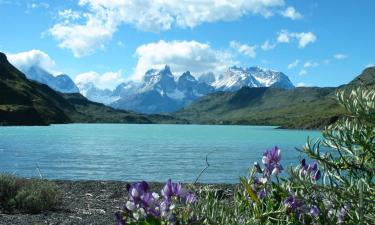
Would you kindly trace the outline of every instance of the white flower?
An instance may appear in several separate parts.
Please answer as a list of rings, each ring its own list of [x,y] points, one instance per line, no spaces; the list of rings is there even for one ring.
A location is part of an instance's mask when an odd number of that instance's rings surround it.
[[[134,187],[131,192],[131,195],[136,198],[139,197],[139,193]]]
[[[132,211],[136,209],[136,207],[134,203],[130,201],[127,201],[126,205],[125,205],[128,210]]]
[[[133,214],[134,219],[138,220],[140,218],[139,213],[135,212]]]
[[[272,175],[278,175],[280,172],[281,171],[277,168],[279,167],[275,167],[272,171]]]
[[[269,162],[269,158],[265,156],[263,156],[262,160],[263,164],[268,164]]]
[[[267,178],[265,177],[261,177],[263,178],[259,178],[259,181],[263,184],[267,183]]]
[[[139,210],[141,215],[144,217],[148,216],[147,215],[145,210],[143,209],[145,208],[140,208]]]
[[[160,197],[158,193],[153,192],[152,195],[155,200],[158,200]]]

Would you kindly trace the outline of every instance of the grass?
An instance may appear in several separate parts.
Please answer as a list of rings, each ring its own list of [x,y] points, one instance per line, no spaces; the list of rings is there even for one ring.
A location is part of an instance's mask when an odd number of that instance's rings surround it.
[[[12,175],[4,174],[0,174],[0,210],[4,212],[11,213],[17,211],[25,212],[30,213],[39,213],[43,211],[53,210],[59,205],[60,201],[60,194],[57,187],[53,182],[35,179],[30,179],[20,178]]]

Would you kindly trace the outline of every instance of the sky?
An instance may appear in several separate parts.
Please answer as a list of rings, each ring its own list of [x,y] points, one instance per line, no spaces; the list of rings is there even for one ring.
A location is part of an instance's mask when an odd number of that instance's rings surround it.
[[[223,73],[228,67],[236,65],[244,67],[259,66],[284,72],[296,86],[336,86],[347,83],[367,67],[375,65],[375,13],[375,1],[371,0],[329,0],[141,0],[39,0],[0,0],[0,51],[6,53],[10,61],[19,68],[26,68],[34,65],[38,65],[55,75],[63,73],[69,75],[77,82],[93,82],[100,88],[113,88],[120,83],[129,80],[140,80],[147,70],[153,68],[159,69],[168,64],[174,74],[179,75],[188,69],[195,77],[208,72]]]

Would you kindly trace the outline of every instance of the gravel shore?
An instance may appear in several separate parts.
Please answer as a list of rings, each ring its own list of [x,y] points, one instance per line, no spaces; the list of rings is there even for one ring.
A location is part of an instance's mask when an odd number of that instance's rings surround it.
[[[106,225],[115,224],[114,213],[119,210],[122,205],[126,202],[127,195],[126,186],[129,182],[115,181],[58,181],[54,181],[57,185],[62,193],[62,205],[54,211],[46,212],[39,214],[25,214],[21,213],[11,214],[5,214],[0,212],[0,224],[3,225],[24,225],[28,224],[33,225],[100,225],[104,224]],[[165,183],[149,183],[151,190],[159,193]],[[219,185],[213,185],[213,187],[224,190],[232,190],[236,186],[228,184]],[[203,185],[197,185],[198,187]]]

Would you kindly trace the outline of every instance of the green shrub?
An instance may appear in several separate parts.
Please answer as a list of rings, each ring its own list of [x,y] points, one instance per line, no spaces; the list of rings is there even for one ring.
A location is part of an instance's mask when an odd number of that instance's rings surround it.
[[[42,211],[51,210],[55,208],[59,204],[60,200],[60,194],[57,187],[54,183],[48,181],[38,180],[32,179],[30,180],[9,175],[5,174],[0,174],[0,207],[3,211],[8,212],[12,212],[15,210],[31,213],[38,213]]]

